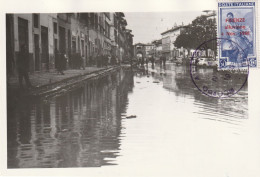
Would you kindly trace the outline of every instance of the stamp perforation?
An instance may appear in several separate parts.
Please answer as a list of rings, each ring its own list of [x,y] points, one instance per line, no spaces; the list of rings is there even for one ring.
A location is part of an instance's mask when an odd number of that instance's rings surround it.
[[[258,6],[258,2],[255,0],[223,0],[218,0],[218,10],[217,17],[218,23],[217,30],[217,34],[219,38],[223,37],[223,26],[222,22],[224,17],[222,17],[223,9],[226,11],[230,8],[230,12],[235,11],[240,9],[242,10],[238,12],[243,12],[242,9],[252,9],[252,13],[251,11],[253,17],[252,21],[253,27],[251,32],[253,36],[251,40],[245,40],[251,37],[245,36],[250,34],[249,30],[248,33],[241,33],[242,30],[236,30],[241,32],[239,36],[235,33],[224,33],[227,35],[231,35],[227,37],[233,36],[234,34],[235,38],[241,37],[241,42],[242,47],[246,43],[247,47],[248,48],[244,48],[244,53],[246,53],[246,56],[240,57],[242,60],[246,57],[249,63],[250,67],[250,69],[253,68],[259,68],[259,61],[260,63],[259,56],[260,53],[258,35],[260,31],[259,32],[258,23],[258,11],[257,13]],[[227,67],[223,67],[220,63],[220,59],[225,58],[225,54],[223,57],[222,52],[223,46],[219,46],[217,47],[218,55],[218,59],[219,65],[218,69],[221,70],[225,70],[230,68]],[[251,29],[249,25],[250,21],[249,22],[242,24],[244,25],[246,24],[248,29]],[[245,3],[243,2],[249,3],[250,2],[254,4],[231,4],[234,3]],[[238,69],[244,70],[248,69],[242,67],[243,65]],[[232,3],[230,4],[225,4],[219,5],[219,3]],[[252,51],[251,53],[245,51]],[[233,18],[233,12],[231,17]],[[233,27],[233,25],[231,29],[235,29]],[[249,41],[249,44],[245,42]],[[239,56],[236,57],[239,58]]]

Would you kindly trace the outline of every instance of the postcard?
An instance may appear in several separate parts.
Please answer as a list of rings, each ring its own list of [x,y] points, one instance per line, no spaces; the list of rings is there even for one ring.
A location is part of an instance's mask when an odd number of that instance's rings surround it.
[[[126,176],[158,177],[162,176],[185,177],[260,177],[260,116],[259,104],[260,100],[259,39],[258,1],[216,0],[183,1],[179,0],[146,1],[74,1],[70,0],[44,1],[19,1],[8,0],[1,11],[1,25],[2,45],[1,52],[2,82],[3,86],[0,94],[3,99],[1,124],[0,173],[5,176]]]

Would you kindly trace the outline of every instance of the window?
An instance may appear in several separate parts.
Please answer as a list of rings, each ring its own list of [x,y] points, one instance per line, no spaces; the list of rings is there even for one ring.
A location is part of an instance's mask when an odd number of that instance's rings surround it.
[[[90,13],[90,27],[92,27],[92,29],[95,25],[95,17],[94,13]]]
[[[116,29],[118,28],[117,19],[115,18],[117,18],[115,14],[114,16],[114,25]]]
[[[108,24],[108,38],[110,38],[110,26]]]
[[[39,15],[37,14],[33,14],[33,17],[34,27],[37,28],[39,27]]]
[[[98,30],[98,14],[95,14],[95,29]]]
[[[106,21],[105,24],[105,36],[109,38],[110,38],[110,27],[108,23]]]
[[[57,34],[57,23],[55,21],[53,24],[54,32],[54,34]]]
[[[118,38],[117,33],[117,32],[118,31],[114,30],[115,40],[116,44],[118,41],[117,36]]]

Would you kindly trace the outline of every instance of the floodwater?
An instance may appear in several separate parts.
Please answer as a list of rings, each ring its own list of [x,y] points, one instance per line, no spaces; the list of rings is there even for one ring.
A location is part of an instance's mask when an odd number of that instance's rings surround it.
[[[48,168],[71,167],[104,167],[113,169],[122,168],[131,176],[136,175],[143,176],[147,173],[160,176],[190,176],[211,175],[227,176],[236,169],[244,168],[248,162],[240,159],[248,159],[243,155],[246,150],[245,141],[240,140],[247,130],[248,118],[248,101],[247,84],[234,96],[223,99],[214,98],[203,95],[192,83],[188,67],[170,64],[163,68],[156,66],[153,70],[151,67],[135,71],[129,71],[120,70],[101,79],[86,82],[84,86],[67,94],[44,101],[21,100],[14,103],[8,102],[8,168]],[[202,72],[208,72],[213,70],[204,68]]]

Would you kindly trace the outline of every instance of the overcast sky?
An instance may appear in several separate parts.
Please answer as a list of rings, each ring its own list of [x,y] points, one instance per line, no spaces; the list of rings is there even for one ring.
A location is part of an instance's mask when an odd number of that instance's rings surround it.
[[[127,28],[132,29],[132,33],[134,36],[134,44],[139,42],[144,43],[149,43],[153,40],[162,38],[161,37],[161,33],[173,27],[175,23],[180,26],[183,22],[185,26],[186,25],[192,22],[192,20],[196,18],[198,16],[205,13],[201,11],[192,11],[186,12],[188,11],[184,12],[126,12],[125,15],[128,24]]]

